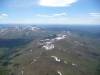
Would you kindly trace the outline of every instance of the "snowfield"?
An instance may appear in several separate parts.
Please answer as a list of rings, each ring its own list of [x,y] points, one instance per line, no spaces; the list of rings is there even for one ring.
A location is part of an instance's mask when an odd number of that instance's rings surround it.
[[[62,34],[58,34],[56,38],[50,39],[40,40],[44,43],[39,43],[44,46],[41,47],[44,48],[47,50],[51,50],[55,47],[53,43],[56,41],[58,41],[66,38],[67,35]]]
[[[54,48],[54,44],[48,44],[48,43],[42,47],[46,49],[46,50],[50,50]]]

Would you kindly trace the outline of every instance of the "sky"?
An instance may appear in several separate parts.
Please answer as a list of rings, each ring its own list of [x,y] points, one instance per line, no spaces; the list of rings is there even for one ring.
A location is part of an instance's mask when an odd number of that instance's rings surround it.
[[[94,25],[100,25],[100,0],[0,0],[0,24],[14,23],[19,24],[19,23],[26,24],[84,24],[89,25],[87,24]]]

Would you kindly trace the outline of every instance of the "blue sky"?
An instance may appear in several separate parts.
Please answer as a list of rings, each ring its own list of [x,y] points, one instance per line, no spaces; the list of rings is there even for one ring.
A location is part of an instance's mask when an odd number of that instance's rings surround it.
[[[100,5],[100,0],[0,0],[0,23],[21,23],[30,24],[28,23],[37,24],[100,24],[100,8],[99,3]]]

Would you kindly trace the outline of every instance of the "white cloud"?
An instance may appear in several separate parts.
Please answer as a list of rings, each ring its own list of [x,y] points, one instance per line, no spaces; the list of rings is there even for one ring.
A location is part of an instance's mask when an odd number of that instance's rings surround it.
[[[35,16],[42,17],[52,17],[52,16],[44,14],[38,14]]]
[[[57,13],[59,14],[54,14],[54,16],[66,16],[68,14],[64,13]]]
[[[96,17],[100,17],[100,13],[89,13],[90,16]]]
[[[72,5],[72,4],[77,2],[77,0],[40,0],[39,3],[39,5],[43,6],[54,7],[63,7]]]
[[[57,13],[55,14],[50,15],[44,14],[37,14],[38,17],[63,17],[68,15],[65,13]]]
[[[9,14],[2,13],[1,16],[3,16],[7,17],[8,15]]]
[[[1,13],[0,15],[0,19],[2,19],[8,17],[8,14],[4,13]]]

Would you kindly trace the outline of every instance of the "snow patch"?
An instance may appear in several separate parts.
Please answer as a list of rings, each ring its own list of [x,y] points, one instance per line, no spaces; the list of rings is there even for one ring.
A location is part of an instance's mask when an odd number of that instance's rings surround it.
[[[58,58],[59,57],[54,56],[50,56],[53,58],[58,62],[62,61]]]
[[[23,69],[21,72],[21,75],[25,74],[24,73]]]
[[[68,62],[66,61],[63,62],[66,64],[68,64]]]
[[[72,66],[77,66],[77,64],[73,63],[72,62]]]
[[[40,29],[41,28],[35,27],[31,27],[32,32],[33,31],[36,31]]]
[[[34,59],[33,60],[31,63],[32,64],[38,60]]]
[[[45,50],[50,50],[54,48],[54,44],[49,43],[51,42],[46,42],[44,46],[43,44],[43,48],[47,49]]]
[[[66,38],[66,35],[57,35],[59,36],[54,39],[56,40],[61,40]]]
[[[61,75],[63,74],[59,71],[56,72],[60,75]]]
[[[29,51],[32,52],[32,49]]]

